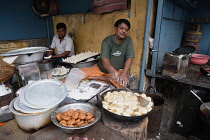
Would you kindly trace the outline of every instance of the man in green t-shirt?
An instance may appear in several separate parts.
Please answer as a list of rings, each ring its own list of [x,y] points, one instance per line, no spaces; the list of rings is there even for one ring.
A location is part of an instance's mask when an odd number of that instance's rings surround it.
[[[130,68],[132,61],[133,58],[135,57],[133,43],[132,44],[132,39],[128,36],[127,35],[130,28],[130,23],[128,20],[124,19],[120,19],[115,22],[114,27],[115,34],[107,37],[103,40],[101,47],[101,57],[98,64],[92,67],[88,68],[81,68],[82,71],[85,72],[88,79],[100,80],[113,83],[116,87],[116,82],[117,83],[121,85],[127,86],[129,82],[128,77],[128,72]],[[117,86],[119,89],[120,87],[121,86]]]

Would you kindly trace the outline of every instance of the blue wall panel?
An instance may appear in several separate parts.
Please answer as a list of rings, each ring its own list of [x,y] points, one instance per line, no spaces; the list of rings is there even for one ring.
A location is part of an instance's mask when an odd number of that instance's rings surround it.
[[[201,26],[201,30],[200,30],[202,33],[202,38],[200,42],[200,45],[198,53],[209,55],[210,55],[210,24],[202,24]]]
[[[57,0],[58,5],[58,9],[59,15],[71,14],[78,13],[85,13],[90,9],[92,9],[92,0]]]
[[[207,54],[205,55],[210,55],[210,23],[206,23],[208,24],[201,24],[200,23],[201,27],[200,31],[203,33],[202,38],[200,41],[200,45],[198,53]],[[193,10],[192,9],[191,17],[201,17],[199,18],[204,17],[210,17],[210,1],[208,0],[202,0],[204,1],[200,1],[200,3],[199,7]]]
[[[171,0],[166,0],[164,1],[163,12],[163,17],[164,17],[172,19],[173,15],[174,6],[174,2]]]
[[[47,33],[48,33],[47,29],[46,18],[43,18],[36,14],[32,9],[32,0],[9,0],[11,1],[5,0],[0,0],[0,41],[3,40],[16,40],[31,39],[48,38]],[[87,10],[92,9],[92,1],[90,0],[55,0],[58,4],[58,15],[70,14],[79,13],[85,13]],[[52,39],[53,35],[53,26],[52,17],[48,17],[49,29],[50,36]]]
[[[185,24],[181,22],[177,21],[175,21],[168,19],[164,19],[162,20],[160,36],[159,49],[158,57],[157,62],[157,67],[161,67],[162,65],[163,57],[165,52],[169,52],[173,51],[179,47],[181,46],[182,36],[182,35],[184,31]]]
[[[181,6],[177,5],[174,6],[173,18],[174,20],[178,20],[181,21],[182,19],[183,10],[182,10]]]
[[[0,40],[15,40],[30,39],[47,38],[47,31],[46,20],[45,18],[41,18],[39,15],[35,14],[33,10],[32,9],[32,1],[30,0],[17,0],[19,1],[13,0],[9,0],[11,1],[5,0],[0,0],[0,19],[1,17],[0,24]],[[52,20],[50,16],[49,19],[49,26],[51,30],[50,31],[50,35],[52,38],[53,33],[53,29]]]

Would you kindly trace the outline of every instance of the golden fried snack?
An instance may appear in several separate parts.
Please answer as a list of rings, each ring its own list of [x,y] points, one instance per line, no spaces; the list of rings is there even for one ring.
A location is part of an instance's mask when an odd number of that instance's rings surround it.
[[[79,112],[75,111],[72,116],[73,119],[78,119],[79,115]]]
[[[86,117],[85,113],[80,113],[79,115],[79,119],[84,120],[82,119],[86,119]]]
[[[67,116],[71,117],[73,115],[75,111],[73,109],[69,109],[67,112]]]
[[[92,118],[93,116],[93,114],[88,112],[86,114],[86,120],[88,120]]]
[[[61,119],[66,121],[71,120],[69,119],[71,118],[66,115],[60,115]]]
[[[80,125],[84,124],[84,121],[81,121],[77,123],[77,126],[82,126]]]
[[[74,125],[68,125],[68,127],[77,127]]]
[[[68,125],[72,125],[77,123],[76,122],[74,119],[70,119],[67,123]]]
[[[80,122],[82,120],[78,119],[74,121],[76,122],[76,124]]]
[[[61,116],[61,113],[57,113],[56,115],[56,119],[59,121],[61,121],[62,120],[60,114]]]
[[[64,120],[62,120],[58,123],[64,126],[67,126],[67,122]]]
[[[89,123],[92,122],[96,119],[94,118],[92,118],[86,121]]]

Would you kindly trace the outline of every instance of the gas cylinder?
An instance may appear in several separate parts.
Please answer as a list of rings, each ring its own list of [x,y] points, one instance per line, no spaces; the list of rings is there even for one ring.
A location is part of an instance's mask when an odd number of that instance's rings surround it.
[[[186,33],[185,31],[183,35],[182,46],[193,46],[196,48],[196,52],[199,48],[200,43],[200,39],[202,38],[202,33],[200,31],[200,25],[196,24],[192,24],[194,25],[189,25],[187,30]]]

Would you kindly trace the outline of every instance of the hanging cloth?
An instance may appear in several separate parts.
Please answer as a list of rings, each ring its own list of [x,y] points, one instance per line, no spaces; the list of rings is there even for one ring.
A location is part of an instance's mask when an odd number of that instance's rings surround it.
[[[97,14],[110,12],[118,10],[123,10],[130,9],[131,0],[92,0],[92,4],[94,12],[95,13]]]

